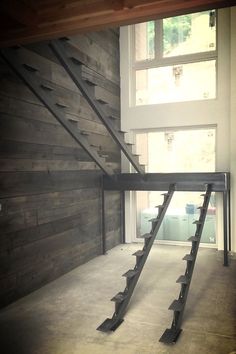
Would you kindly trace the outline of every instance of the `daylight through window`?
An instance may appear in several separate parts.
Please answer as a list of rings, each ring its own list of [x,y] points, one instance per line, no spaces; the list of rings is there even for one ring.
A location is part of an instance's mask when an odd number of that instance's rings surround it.
[[[204,12],[179,16],[165,19],[158,21],[150,21],[145,23],[137,24],[132,27],[132,34],[134,51],[133,52],[133,65],[134,101],[136,105],[141,105],[161,103],[211,99],[216,98],[216,64],[217,60],[216,41],[216,11],[204,11]]]

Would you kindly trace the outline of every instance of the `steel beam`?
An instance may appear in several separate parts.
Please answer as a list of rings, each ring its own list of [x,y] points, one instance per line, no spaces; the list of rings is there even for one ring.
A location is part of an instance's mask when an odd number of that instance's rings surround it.
[[[108,190],[131,191],[167,191],[170,184],[175,184],[175,191],[205,191],[205,184],[212,184],[212,192],[221,192],[229,190],[229,172],[213,172],[211,173],[146,173],[144,178],[136,173],[124,173],[118,175],[112,180],[104,176],[104,189]]]
[[[229,251],[231,246],[230,239],[230,195],[230,172],[210,172],[208,173],[147,173],[143,179],[137,174],[122,174],[116,175],[113,181],[105,176],[103,178],[103,185],[105,190],[132,191],[164,191],[168,190],[170,184],[175,184],[175,190],[184,192],[191,191],[204,191],[206,184],[211,185],[211,192],[223,192],[223,221],[224,243],[224,266],[228,266],[228,249]]]

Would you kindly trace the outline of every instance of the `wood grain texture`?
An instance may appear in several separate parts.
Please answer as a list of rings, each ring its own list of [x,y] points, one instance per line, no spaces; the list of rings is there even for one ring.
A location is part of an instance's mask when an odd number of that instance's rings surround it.
[[[16,45],[20,43],[28,43],[66,36],[78,33],[84,33],[101,29],[141,22],[153,19],[157,19],[210,9],[226,7],[235,5],[235,0],[139,0],[114,0],[110,1],[104,0],[68,0],[44,1],[42,0],[33,2],[30,0],[2,0],[0,6],[0,20],[2,32],[0,36],[0,46],[9,46]]]
[[[24,295],[32,291],[101,253],[101,172],[85,151],[77,144],[24,84],[4,63],[0,61],[0,226],[1,230],[0,241],[0,306],[4,306]],[[66,105],[65,116],[72,121],[74,125],[88,134],[88,140],[101,155],[106,155],[107,162],[116,170],[120,171],[120,152],[106,130],[50,51],[48,51],[46,42],[29,46],[25,50],[28,64],[37,66],[42,76],[55,91],[58,102]],[[84,61],[83,74],[84,78],[96,84],[96,98],[107,102],[104,108],[116,117],[117,129],[120,123],[119,86],[119,56],[119,38],[116,32],[109,30],[75,38],[74,53]],[[108,249],[120,243],[120,202],[119,193],[110,192],[107,196],[107,233]],[[101,47],[100,53],[95,52]]]

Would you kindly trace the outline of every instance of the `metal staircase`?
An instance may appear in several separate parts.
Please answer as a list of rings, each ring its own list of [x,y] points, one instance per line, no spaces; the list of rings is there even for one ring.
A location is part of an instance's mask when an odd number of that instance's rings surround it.
[[[163,193],[164,199],[163,204],[158,206],[158,213],[156,218],[149,220],[152,224],[151,228],[150,233],[143,235],[144,241],[144,246],[142,250],[139,250],[133,254],[136,258],[136,264],[134,268],[126,272],[123,276],[126,277],[126,286],[123,292],[119,292],[110,300],[115,302],[115,310],[112,318],[107,318],[97,329],[104,332],[113,331],[123,322],[123,317],[129,302],[139,278],[148,256],[162,222],[171,200],[175,189],[175,185],[171,184],[169,188],[168,193]]]
[[[99,102],[95,97],[94,88],[94,83],[83,80],[82,75],[82,63],[78,61],[75,57],[68,56],[63,43],[66,39],[58,39],[50,42],[50,46],[54,52],[58,59],[81,92],[87,101],[98,117],[106,127],[110,134],[138,173],[142,175],[146,173],[142,165],[139,164],[139,160],[138,155],[132,153],[132,148],[124,140],[123,132],[116,129],[112,122],[106,114],[104,108],[104,103]]]
[[[193,223],[196,224],[196,230],[195,235],[190,237],[189,239],[192,243],[192,247],[190,253],[184,256],[183,260],[187,262],[185,274],[179,277],[176,282],[180,283],[181,287],[178,299],[174,300],[170,306],[169,309],[174,311],[172,325],[171,323],[171,328],[165,330],[159,341],[163,342],[168,344],[176,342],[181,332],[181,325],[184,311],[190,286],[196,259],[203,229],[206,217],[212,190],[212,185],[208,183],[205,194],[201,194],[204,198],[203,205],[199,207],[200,211],[200,215],[198,220]]]
[[[37,97],[60,123],[74,139],[88,154],[106,175],[110,176],[114,176],[115,172],[110,168],[106,160],[106,156],[103,155],[97,146],[89,142],[89,133],[83,130],[79,129],[75,121],[67,119],[65,111],[66,105],[62,104],[58,99],[55,85],[40,76],[40,70],[34,65],[28,62],[27,57],[27,50],[22,47],[0,49],[0,55],[14,71],[25,83]],[[118,130],[112,122],[114,115],[109,107],[105,107],[105,102],[101,103],[95,96],[94,83],[83,78],[82,73],[83,66],[75,57],[68,57],[63,46],[63,40],[55,40],[49,44],[89,104],[115,141],[119,146],[139,174],[144,175],[145,173],[143,166],[139,164],[139,157],[132,152],[132,144],[124,142],[124,132]]]
[[[65,110],[66,106],[59,101],[56,94],[56,88],[49,82],[41,77],[39,69],[27,61],[27,50],[22,47],[15,47],[13,48],[0,49],[0,54],[1,56],[13,70],[25,83],[37,97],[75,140],[88,154],[107,176],[111,176],[114,174],[112,169],[106,164],[106,160],[102,157],[99,154],[95,147],[90,144],[86,136],[85,132],[74,125],[75,122],[66,118]]]
[[[203,183],[208,182],[204,196],[204,200],[200,210],[199,220],[195,221],[196,227],[195,235],[188,238],[192,243],[191,252],[182,259],[187,262],[185,274],[180,276],[177,280],[181,287],[178,299],[174,300],[169,309],[174,311],[172,325],[161,336],[160,341],[166,343],[172,343],[176,342],[181,332],[181,324],[193,273],[195,263],[212,191],[223,191],[224,195],[224,265],[228,265],[227,252],[227,194],[229,182],[226,173],[215,174],[209,178],[208,174],[194,174],[194,176],[185,174],[175,174],[168,177],[164,174],[145,174],[143,167],[139,163],[137,155],[133,154],[131,144],[124,142],[124,132],[119,131],[111,121],[110,109],[102,103],[95,97],[94,82],[83,78],[83,66],[76,58],[67,54],[62,40],[55,40],[50,42],[50,46],[76,85],[115,141],[138,173],[115,175],[113,170],[109,167],[105,158],[101,156],[96,146],[89,142],[86,132],[78,128],[74,121],[66,118],[65,107],[58,99],[55,85],[42,78],[39,69],[27,61],[27,50],[22,47],[9,48],[0,50],[0,55],[14,71],[26,84],[31,90],[74,139],[88,154],[108,177],[106,181],[106,190],[165,190],[169,188],[168,192],[163,194],[164,198],[163,204],[158,206],[158,213],[156,218],[150,220],[152,224],[150,232],[144,235],[144,248],[134,253],[136,260],[134,268],[129,270],[123,275],[126,279],[125,289],[114,296],[111,300],[115,302],[115,310],[112,318],[107,318],[97,329],[104,332],[113,331],[123,322],[123,317],[148,256],[171,200],[175,191],[202,190]]]

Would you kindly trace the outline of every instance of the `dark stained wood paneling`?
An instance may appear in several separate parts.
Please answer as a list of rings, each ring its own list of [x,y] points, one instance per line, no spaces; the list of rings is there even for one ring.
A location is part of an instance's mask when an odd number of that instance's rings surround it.
[[[18,275],[13,274],[1,279],[2,286],[0,292],[1,306],[4,306],[24,295],[28,294],[30,284],[30,291],[36,290],[40,286],[44,285],[61,275],[82,264],[88,261],[100,253],[100,243],[95,240],[90,240],[90,241],[79,244],[73,247],[68,257],[68,252],[59,251],[50,253],[50,258],[46,255],[31,264],[31,267],[27,267],[17,274]],[[68,239],[69,243],[72,240]],[[67,231],[66,235],[68,235]]]
[[[29,195],[35,194],[48,193],[52,191],[56,191],[71,190],[83,188],[95,187],[99,188],[99,177],[101,174],[98,170],[93,173],[86,171],[49,171],[47,172],[17,172],[13,173],[7,172],[0,173],[0,184],[2,192],[2,197]]]
[[[0,140],[4,139],[8,140],[26,142],[28,143],[47,144],[60,146],[60,143],[66,147],[73,147],[78,148],[79,145],[73,140],[69,134],[61,125],[55,124],[48,124],[44,122],[39,121],[26,118],[18,118],[3,114],[1,114],[0,125]],[[90,143],[95,145],[98,148],[103,147],[106,151],[110,151],[112,152],[117,151],[116,145],[110,136],[107,133],[106,135],[100,134],[86,130],[88,134],[88,139]]]
[[[90,160],[87,154],[82,148],[78,147],[70,147],[51,145],[31,143],[21,142],[9,140],[0,140],[0,159],[30,159],[39,160],[43,159],[50,160],[82,161],[90,161]]]
[[[84,150],[79,146],[15,74],[0,60],[0,201],[1,205],[0,216],[0,306],[4,306],[96,256],[102,253],[101,232],[101,191],[100,186],[101,172]],[[47,80],[57,93],[57,101],[66,105],[65,114],[75,125],[89,134],[88,139],[103,154],[114,169],[120,170],[120,152],[101,123],[44,42],[28,46],[26,53],[28,63],[38,67],[43,78]],[[115,124],[119,128],[119,37],[114,31],[105,31],[87,36],[80,35],[75,38],[74,51],[84,62],[83,76],[96,84],[96,98],[107,102],[106,109],[112,111],[116,118]],[[108,249],[120,243],[120,195],[116,192],[107,193],[107,211],[106,220]]]
[[[15,249],[27,246],[28,244],[33,243],[42,239],[47,238],[56,234],[76,228],[81,232],[78,234],[92,235],[96,234],[98,229],[100,233],[100,229],[99,216],[97,212],[96,217],[93,221],[82,224],[80,214],[77,214],[49,222],[36,225],[12,232],[4,233],[3,232],[0,240],[1,250],[1,255],[5,255],[8,250],[8,253],[12,253]]]
[[[106,237],[106,245],[108,249],[110,249],[114,247],[120,243],[120,236],[119,236],[121,232],[121,229],[119,228],[110,232],[107,232]]]
[[[32,195],[25,195],[21,197],[15,197],[3,198],[2,203],[3,207],[0,215],[4,215],[4,209],[6,213],[14,213],[18,211],[26,211],[31,210],[37,208],[41,210],[42,208],[49,209],[58,207],[63,207],[69,205],[73,205],[77,203],[81,200],[91,200],[99,198],[100,194],[99,189],[95,187],[87,189],[86,188],[67,191],[61,191]]]

